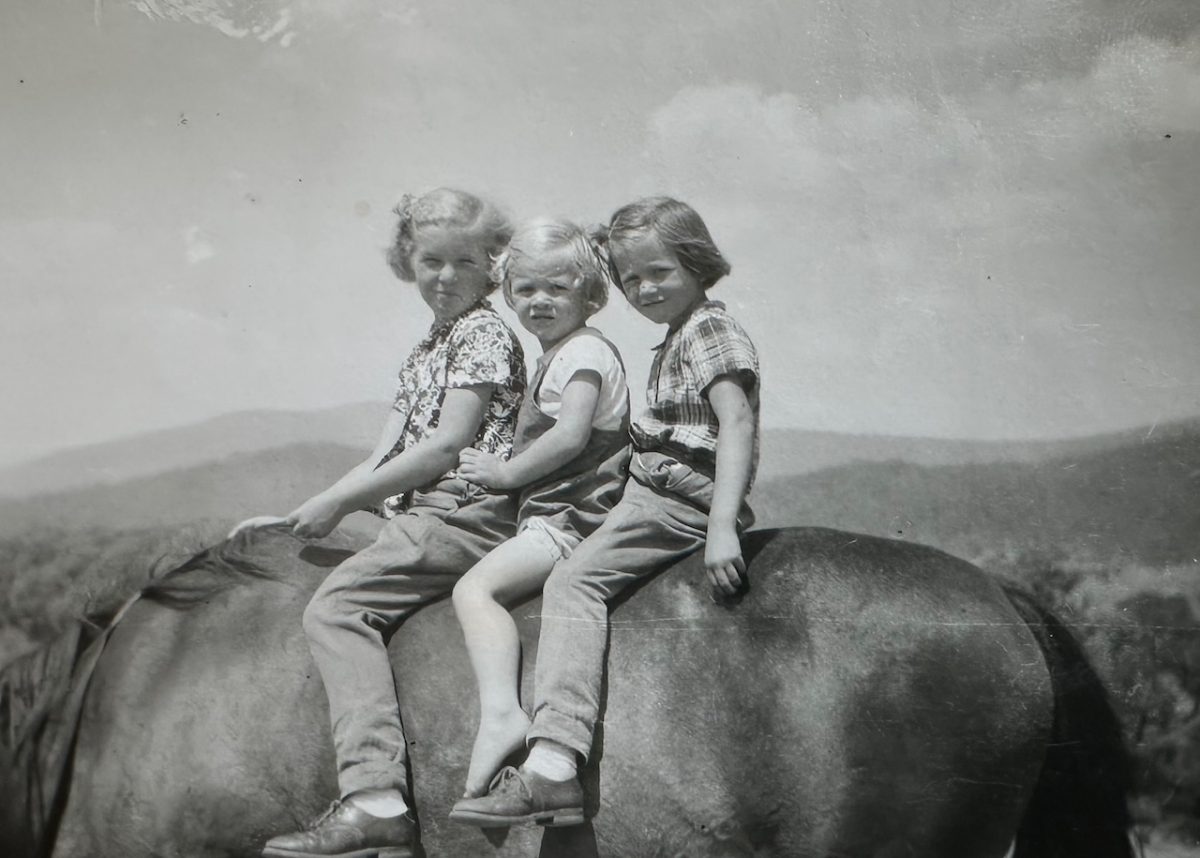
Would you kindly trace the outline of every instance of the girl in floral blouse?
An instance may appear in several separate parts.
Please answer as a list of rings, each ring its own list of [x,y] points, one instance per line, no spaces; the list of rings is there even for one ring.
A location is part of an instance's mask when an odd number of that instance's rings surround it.
[[[405,742],[386,643],[403,620],[422,605],[449,593],[462,575],[498,545],[515,534],[515,508],[511,495],[466,482],[455,470],[464,447],[505,459],[511,454],[516,417],[525,385],[525,369],[520,342],[489,304],[491,263],[512,236],[510,224],[492,205],[461,191],[439,189],[416,199],[406,197],[398,207],[399,227],[388,261],[400,280],[414,282],[434,318],[432,329],[403,363],[394,405],[375,451],[346,475],[284,517],[260,517],[243,522],[229,535],[262,526],[288,527],[298,537],[325,537],[348,513],[368,506],[388,519],[374,543],[338,566],[319,587],[303,615],[304,630],[328,695],[341,799],[309,829],[269,840],[262,854],[292,858],[348,854],[409,855],[418,838],[415,821],[408,809]]]

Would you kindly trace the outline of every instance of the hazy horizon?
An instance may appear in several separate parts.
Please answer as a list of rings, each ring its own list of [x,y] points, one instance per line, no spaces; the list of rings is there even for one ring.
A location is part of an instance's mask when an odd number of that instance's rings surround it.
[[[98,438],[83,443],[55,448],[28,458],[11,461],[0,461],[0,471],[32,464],[63,454],[106,445],[133,442],[148,435],[167,434],[184,431],[242,415],[300,415],[332,413],[353,409],[378,407],[380,416],[379,423],[364,424],[358,436],[345,439],[345,446],[361,446],[363,439],[375,440],[377,432],[382,426],[382,416],[390,405],[387,400],[362,400],[309,409],[275,408],[243,409],[215,414],[195,421],[147,428],[133,433]],[[853,437],[990,445],[1025,445],[1052,444],[1131,434],[1145,430],[1152,435],[1158,430],[1200,421],[1200,413],[1166,421],[1150,423],[1145,422],[1079,434],[1048,436],[973,437],[928,435],[907,435],[883,432],[854,432],[799,426],[764,425],[761,430],[769,433],[790,432],[841,435]],[[256,445],[245,450],[260,449],[263,445]],[[337,437],[327,439],[335,443],[339,441]]]
[[[273,467],[274,458],[303,447],[326,451],[336,459],[371,448],[388,402],[370,401],[310,410],[262,409],[231,412],[190,423],[68,447],[21,461],[0,464],[0,500],[13,500],[103,486],[115,487],[128,482],[228,462],[248,455],[258,466]],[[1110,432],[1045,438],[967,438],[851,433],[793,427],[764,427],[760,482],[859,461],[898,461],[922,466],[957,465],[972,463],[1018,465],[1090,456],[1097,452],[1182,436],[1200,438],[1200,415],[1160,424],[1130,426]]]

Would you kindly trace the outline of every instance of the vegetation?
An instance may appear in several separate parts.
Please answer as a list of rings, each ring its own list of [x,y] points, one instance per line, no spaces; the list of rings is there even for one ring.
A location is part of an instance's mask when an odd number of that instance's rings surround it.
[[[1194,563],[1156,568],[1131,562],[1104,564],[1040,552],[1013,551],[975,558],[980,564],[1025,586],[1064,620],[1082,642],[1107,685],[1124,724],[1138,783],[1134,811],[1138,824],[1159,836],[1200,846],[1200,576]]]
[[[56,525],[46,525],[17,536],[0,539],[0,575],[6,583],[6,598],[0,601],[0,666],[39,644],[52,640],[73,622],[97,622],[112,613],[126,597],[140,589],[155,573],[176,566],[194,552],[216,540],[224,532],[220,522],[204,522],[181,527],[157,527],[117,531],[97,527],[75,530]]]

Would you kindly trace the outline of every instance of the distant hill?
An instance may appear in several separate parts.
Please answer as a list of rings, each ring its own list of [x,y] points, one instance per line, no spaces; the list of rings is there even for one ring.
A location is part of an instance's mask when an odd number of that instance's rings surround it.
[[[336,444],[293,444],[279,448],[235,455],[213,462],[109,485],[97,485],[14,500],[0,500],[0,539],[31,529],[43,530],[54,522],[66,529],[102,528],[114,530],[188,524],[197,520],[237,521],[256,514],[282,514],[330,484],[363,458],[365,450]]]
[[[232,456],[300,444],[329,443],[368,448],[374,444],[387,412],[387,403],[369,402],[312,411],[247,411],[228,414],[193,425],[150,432],[122,439],[65,450],[15,466],[0,469],[0,497],[19,497],[121,482],[186,468]]]
[[[330,444],[367,449],[374,443],[388,407],[384,402],[367,402],[312,411],[245,411],[228,414],[189,426],[154,431],[132,437],[65,450],[18,465],[0,469],[0,499],[49,494],[101,485],[114,485],[141,478],[297,444]],[[1200,420],[1101,435],[1050,441],[984,441],[845,434],[794,429],[776,429],[763,432],[761,473],[772,478],[807,473],[857,462],[901,461],[929,466],[1000,462],[1036,462],[1134,445],[1144,440],[1186,436],[1200,430]]]
[[[1122,555],[1148,563],[1190,563],[1200,556],[1200,424],[1179,424],[1163,432],[1134,434],[1123,443],[1112,444],[1112,437],[1052,446],[1047,456],[1028,456],[1026,461],[984,462],[927,467],[908,461],[893,460],[844,464],[790,477],[768,476],[757,485],[752,499],[762,525],[813,524],[924,542],[970,557],[984,552],[1015,548],[1106,560]]]
[[[761,525],[815,524],[927,542],[970,557],[1015,546],[1085,554],[1105,559],[1121,553],[1149,562],[1187,562],[1200,555],[1200,420],[1112,434],[1051,442],[986,442],[843,435],[795,430],[765,431],[759,482],[752,497]],[[81,473],[79,463],[85,459],[106,474],[136,476],[0,500],[0,538],[53,526],[110,530],[183,525],[200,521],[231,522],[253,514],[280,513],[332,482],[363,456],[379,424],[381,405],[364,404],[314,413],[246,412],[190,427],[75,451],[17,469],[29,485],[50,485]],[[249,451],[221,454],[222,449],[258,444]],[[293,437],[318,439],[277,443]]]
[[[902,461],[917,465],[934,466],[978,464],[1003,462],[1036,463],[1064,459],[1118,449],[1132,448],[1144,443],[1192,437],[1200,432],[1200,418],[1118,432],[1054,440],[990,441],[833,433],[793,429],[766,430],[762,437],[762,467],[760,473],[765,477],[777,477],[812,472],[856,462]]]

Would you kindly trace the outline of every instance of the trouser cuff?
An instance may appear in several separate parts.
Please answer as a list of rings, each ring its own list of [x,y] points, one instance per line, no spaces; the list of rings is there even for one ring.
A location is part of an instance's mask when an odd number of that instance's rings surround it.
[[[407,796],[408,792],[406,764],[402,761],[392,762],[381,762],[371,761],[353,765],[339,772],[338,778],[340,798],[344,799],[353,793],[365,790],[373,790],[396,789]]]
[[[536,712],[533,723],[527,734],[527,744],[539,739],[552,740],[573,750],[586,762],[590,754],[593,738],[593,724],[548,708],[542,708]]]

